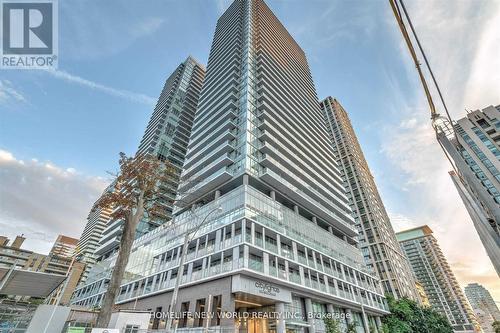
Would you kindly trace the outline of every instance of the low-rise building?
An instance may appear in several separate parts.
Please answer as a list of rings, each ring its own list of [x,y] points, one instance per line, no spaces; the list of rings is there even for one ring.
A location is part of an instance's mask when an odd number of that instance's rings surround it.
[[[58,236],[49,254],[58,256],[67,257],[73,257],[76,251],[78,242],[78,239],[63,235],[58,235]]]
[[[56,255],[52,253],[47,255],[34,252],[26,249],[22,249],[21,247],[25,239],[23,236],[17,236],[13,242],[9,245],[9,239],[4,236],[0,236],[0,268],[9,269],[13,269],[25,271],[41,272],[51,274],[68,276],[68,279],[53,291],[50,302],[54,304],[58,298],[60,304],[68,304],[72,294],[78,283],[84,269],[85,265],[69,257]],[[18,295],[4,295],[15,297]]]

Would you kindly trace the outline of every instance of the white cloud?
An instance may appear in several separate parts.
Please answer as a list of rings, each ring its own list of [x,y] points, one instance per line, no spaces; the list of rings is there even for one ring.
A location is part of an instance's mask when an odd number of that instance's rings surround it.
[[[131,91],[117,89],[100,84],[66,72],[61,70],[47,70],[46,73],[48,73],[54,77],[60,79],[96,90],[100,91],[109,95],[117,97],[126,99],[134,102],[141,103],[153,106],[156,102],[155,99],[147,95],[130,92]]]
[[[401,50],[410,82],[414,83],[411,98],[401,96],[397,89],[392,108],[397,110],[399,117],[389,120],[382,136],[382,151],[396,171],[402,174],[403,181],[399,185],[400,190],[405,191],[408,198],[406,207],[391,207],[396,229],[429,224],[462,286],[470,282],[482,282],[500,300],[500,291],[498,278],[488,258],[459,196],[447,173],[451,169],[438,144],[430,124],[428,107],[413,63],[392,18],[391,18]],[[408,10],[447,102],[451,115],[457,120],[465,115],[465,108],[483,108],[491,104],[500,104],[500,47],[498,31],[500,31],[500,2],[486,2],[478,7],[476,2],[458,1],[453,3],[436,0],[422,2],[408,2]],[[433,92],[434,102],[443,113],[437,94]]]
[[[84,175],[71,168],[65,169],[48,162],[40,162],[35,159],[24,161],[17,159],[11,152],[0,149],[0,234],[11,238],[23,232],[27,239],[25,248],[46,253],[59,233],[78,238],[84,227],[87,215],[91,207],[106,185],[106,181],[99,177],[93,177]]]
[[[3,79],[5,80],[0,80],[0,104],[4,104],[14,102],[26,102],[26,98],[25,97],[20,91],[16,89],[10,81]]]
[[[155,17],[151,17],[138,22],[134,25],[131,28],[130,34],[132,38],[140,38],[151,34],[157,31],[165,22],[164,18]]]
[[[412,129],[416,127],[417,125],[417,119],[415,118],[411,118],[409,119],[405,119],[401,122],[400,127],[404,129]]]
[[[468,109],[481,109],[488,105],[496,105],[500,104],[500,5],[498,5],[496,12],[488,21],[484,23],[485,28],[479,39],[476,55],[472,64],[471,74],[465,86],[464,106]]]

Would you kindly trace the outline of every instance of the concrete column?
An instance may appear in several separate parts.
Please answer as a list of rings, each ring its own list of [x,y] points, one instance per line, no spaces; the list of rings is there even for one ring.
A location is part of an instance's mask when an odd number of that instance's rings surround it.
[[[177,248],[176,255],[176,263],[180,263],[180,259],[182,252],[182,247],[184,246],[181,246]]]
[[[298,253],[297,246],[296,242],[292,241],[292,251],[294,260],[298,260]]]
[[[373,298],[373,294],[368,292],[367,292],[369,303],[372,306],[374,306],[375,302]]]
[[[269,275],[269,254],[267,252],[263,252],[263,257],[264,273],[265,275]]]
[[[275,309],[277,313],[282,317],[276,320],[276,333],[285,333],[286,329],[285,328],[285,319],[284,321],[285,304],[282,302],[277,302],[275,305]]]
[[[376,316],[375,319],[377,329],[380,330],[382,326],[381,318],[378,316]]]
[[[327,275],[325,274],[323,274],[323,278],[325,282],[327,292],[330,293],[331,293],[330,288],[329,280]]]
[[[171,278],[172,270],[169,270],[167,273],[165,280],[166,281],[166,285],[169,286],[168,284],[170,283]]]
[[[317,220],[316,216],[313,216],[312,218],[312,222],[317,225]]]
[[[270,192],[270,196],[274,201],[276,198],[276,194],[274,190],[273,190],[271,191]]]
[[[287,260],[285,260],[285,275],[287,280],[289,280],[289,264]]]
[[[309,257],[309,252],[312,250],[309,250],[306,246],[304,249],[304,252],[307,264],[309,266],[311,265]]]
[[[335,293],[338,297],[339,294],[338,281],[336,279],[332,280],[334,281]]]
[[[221,233],[221,242],[224,243],[226,238],[226,228],[228,228],[228,226],[226,226],[222,228]],[[222,249],[225,247],[223,246],[220,248]]]
[[[333,228],[330,226],[328,226],[328,229],[329,233],[333,234]]]
[[[239,258],[239,247],[235,247],[233,248],[233,252],[232,259],[233,257],[233,262],[232,267],[233,265],[233,270],[238,268]]]
[[[277,247],[278,255],[281,255],[281,243],[280,234],[277,234],[276,237]]]
[[[293,208],[294,208],[294,212],[297,214],[299,214],[299,209],[297,205],[294,205]]]
[[[208,256],[207,259],[206,267],[209,269],[210,269],[211,261],[211,256]],[[205,276],[209,276],[210,272],[205,273],[208,274]]]
[[[244,267],[248,267],[249,265],[249,247],[248,245],[244,245],[244,260],[243,258],[244,262]]]
[[[200,243],[200,239],[198,238],[196,241],[195,256],[197,259],[198,255],[199,247]]]
[[[220,190],[216,190],[215,193],[215,200],[219,199],[220,195],[221,195],[221,191]]]
[[[193,269],[193,262],[192,262],[188,264],[187,271],[187,278],[186,282],[190,282],[191,281],[191,277]]]
[[[222,230],[220,229],[216,231],[215,246],[215,251],[217,251],[221,249],[221,245],[222,235],[221,236]]]
[[[333,314],[334,312],[334,308],[333,304],[329,303],[327,305],[327,312]]]
[[[248,185],[249,183],[249,176],[246,174],[244,174],[243,177],[243,185]]]
[[[362,318],[364,326],[365,332],[370,333],[368,318],[365,311],[364,312],[364,308],[362,305]]]
[[[241,233],[242,241],[244,242],[246,239],[246,221],[244,218],[241,223]]]
[[[306,311],[307,321],[310,326],[309,329],[309,333],[315,333],[315,325],[314,318],[310,318],[313,317],[308,314],[312,314],[313,310],[312,305],[312,300],[309,298],[305,298],[305,307]]]
[[[207,267],[207,257],[205,257],[204,259],[203,257],[202,264],[202,271],[206,271],[205,270]]]
[[[343,235],[343,239],[346,243],[347,241],[347,236],[345,235]]]
[[[255,242],[255,224],[253,222],[249,222],[251,223],[250,228],[251,226],[251,241],[253,245]]]
[[[299,273],[301,280],[301,284],[304,285],[305,283],[305,279],[304,268],[301,266],[299,266]]]
[[[345,309],[346,316],[346,320],[347,324],[349,324],[353,322],[353,317],[351,309],[347,308],[348,309]]]
[[[313,250],[312,253],[312,257],[313,263],[313,267],[317,268],[316,254]]]

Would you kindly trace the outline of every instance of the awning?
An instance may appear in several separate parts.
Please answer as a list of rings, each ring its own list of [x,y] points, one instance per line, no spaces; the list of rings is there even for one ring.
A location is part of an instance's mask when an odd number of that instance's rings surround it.
[[[28,296],[32,297],[45,298],[63,282],[66,277],[67,276],[47,273],[15,269],[9,274],[10,268],[0,267],[0,294],[7,295]]]

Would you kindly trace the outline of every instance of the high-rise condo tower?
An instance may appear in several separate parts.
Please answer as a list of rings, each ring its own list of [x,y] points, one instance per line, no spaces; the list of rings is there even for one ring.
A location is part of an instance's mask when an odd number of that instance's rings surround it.
[[[329,133],[333,143],[333,151],[342,176],[343,182],[346,188],[350,206],[353,211],[354,219],[359,232],[359,244],[364,256],[365,263],[375,272],[380,279],[386,293],[393,295],[397,299],[404,296],[419,302],[413,274],[396,238],[393,228],[362,150],[347,113],[340,103],[332,97],[328,97],[320,103]]]
[[[210,319],[179,320],[178,327],[221,327],[256,333],[274,330],[278,333],[324,330],[323,320],[306,315],[314,312],[337,313],[344,327],[351,321],[359,330],[368,332],[370,326],[380,326],[380,316],[387,313],[383,292],[378,280],[369,273],[357,246],[357,232],[321,112],[305,53],[262,0],[235,0],[218,20],[209,56],[206,75],[193,125],[178,197],[184,206],[174,212],[175,228],[159,228],[136,241],[118,300],[118,306],[167,312],[178,272],[183,234],[202,221],[207,221],[189,244],[176,311],[242,312],[248,310],[296,313],[295,318],[269,320],[254,318],[247,320],[216,316]],[[76,295],[76,303],[85,305],[89,297]],[[164,322],[158,318],[151,326],[163,328]],[[212,213],[219,207],[223,208],[221,213]]]

